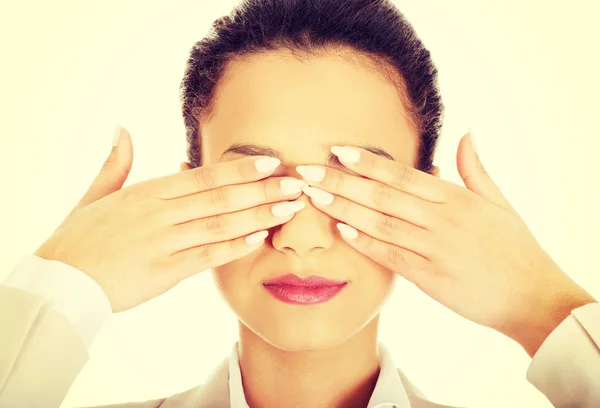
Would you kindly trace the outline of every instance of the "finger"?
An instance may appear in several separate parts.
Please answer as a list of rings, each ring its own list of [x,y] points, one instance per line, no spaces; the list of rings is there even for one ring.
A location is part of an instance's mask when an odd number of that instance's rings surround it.
[[[301,196],[302,188],[306,185],[305,181],[290,177],[274,177],[243,184],[221,186],[211,190],[182,197],[164,201],[164,209],[160,213],[161,219],[168,225],[174,225],[219,214],[235,212],[267,203],[271,203],[276,201],[293,200]]]
[[[272,157],[264,156],[253,156],[225,162],[221,162],[202,166],[163,177],[156,180],[158,184],[155,191],[156,198],[171,199],[217,188],[226,185],[246,183],[258,180],[266,177],[272,174],[273,170],[279,166],[280,160]]]
[[[231,240],[194,247],[172,254],[170,260],[175,266],[173,269],[169,268],[168,274],[178,282],[191,276],[210,268],[214,268],[233,261],[234,260],[245,256],[251,253],[263,245],[265,239],[268,235],[268,231],[263,230],[241,237]],[[175,270],[176,274],[172,274],[173,270]]]
[[[405,278],[418,286],[426,278],[428,269],[430,264],[429,260],[404,248],[378,240],[344,223],[337,223],[336,225],[342,237],[347,243],[358,251],[379,264]]]
[[[479,156],[473,147],[473,143],[470,143],[472,134],[469,129],[469,132],[461,138],[456,156],[458,172],[464,183],[466,188],[474,192],[513,214],[519,216],[517,212],[512,206],[485,168]]]
[[[314,187],[307,187],[303,190],[311,199],[313,205],[333,218],[350,225],[379,240],[396,245],[417,253],[427,258],[430,251],[431,232],[425,229],[395,217],[371,209],[340,196],[336,196]]]
[[[267,204],[236,212],[216,215],[176,225],[169,227],[167,233],[163,233],[170,249],[174,252],[201,245],[229,240],[257,231],[271,228],[291,220],[296,212],[300,211],[305,205],[305,201],[286,201],[273,204]]]
[[[448,192],[453,191],[456,187],[456,185],[424,172],[418,170],[406,164],[396,161],[384,158],[367,150],[355,147],[341,146],[334,146],[330,149],[333,154],[336,154],[342,164],[357,173],[368,178],[382,182],[405,192],[429,201],[439,203],[445,202],[448,196]]]
[[[359,176],[355,176],[334,168],[326,166],[311,165],[309,166],[297,166],[297,170],[310,185],[340,196],[377,211],[399,218],[416,225],[426,228],[436,220],[435,216],[438,212],[436,206],[441,205],[420,198],[393,187],[387,184]]]
[[[99,173],[90,186],[85,194],[75,207],[72,212],[79,209],[112,193],[121,189],[129,174],[133,163],[133,147],[130,134],[126,129],[118,125],[115,131],[115,136],[118,136],[119,143],[116,146],[113,142],[113,147],[109,155],[105,161]]]

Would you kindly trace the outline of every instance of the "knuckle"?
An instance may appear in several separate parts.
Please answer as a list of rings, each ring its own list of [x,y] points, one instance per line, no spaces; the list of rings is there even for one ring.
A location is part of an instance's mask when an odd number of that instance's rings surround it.
[[[374,252],[376,252],[375,244],[375,240],[374,238],[367,235],[365,235],[363,241],[362,246],[363,250],[367,253]]]
[[[142,201],[150,200],[154,202],[155,201],[163,201],[156,198],[152,192],[152,191],[144,187],[144,185],[132,185],[119,191],[120,198],[123,202],[123,207],[130,205],[140,208],[149,204],[142,204]]]
[[[209,204],[216,206],[222,207],[229,208],[231,204],[231,194],[229,189],[223,187],[219,187],[208,191],[209,198]]]
[[[261,205],[263,206],[258,206],[254,208],[254,218],[259,226],[269,225],[273,224],[273,222],[277,217],[274,216],[271,211],[271,205]],[[284,217],[280,217],[283,219]]]
[[[408,184],[412,181],[413,173],[411,169],[407,166],[399,165],[394,165],[392,172],[392,181],[394,185],[403,186]]]
[[[280,179],[270,178],[260,182],[262,186],[262,197],[265,201],[269,201],[281,195],[280,186]]]
[[[170,272],[168,267],[167,270],[162,270],[157,276],[157,277],[162,288],[167,289],[167,290],[175,286],[180,283],[184,279],[180,275]]]
[[[452,209],[452,205],[444,204],[438,208],[438,217],[442,228],[446,229],[457,226],[459,223],[456,218],[456,214]]]
[[[372,188],[372,197],[374,204],[381,207],[385,204],[388,204],[392,198],[392,187],[386,184],[382,183],[375,183]]]
[[[223,245],[222,250],[222,254],[225,259],[234,259],[236,254],[236,247],[234,244],[234,240],[228,240]]]
[[[228,224],[223,214],[218,214],[205,218],[205,227],[208,232],[213,235],[218,236],[224,235],[227,230]]]
[[[354,208],[351,201],[347,199],[343,198],[338,198],[337,200],[336,198],[339,215],[343,217],[344,218],[349,218],[349,219],[353,218],[351,212],[352,214],[352,209]]]
[[[445,203],[433,203],[425,209],[420,209],[417,216],[420,222],[419,225],[425,230],[429,232],[436,230],[439,226],[444,224]]]
[[[137,183],[126,187],[120,190],[119,191],[123,198],[128,200],[130,199],[134,200],[138,200],[145,197],[154,197],[152,186],[146,181],[142,181],[144,182]]]
[[[195,180],[199,186],[203,189],[211,189],[215,187],[217,183],[217,170],[214,166],[208,165],[209,166],[204,166],[196,168],[194,172],[193,172]]]
[[[332,171],[330,172],[329,173],[329,185],[333,190],[334,191],[341,191],[343,188],[345,180],[345,176],[343,172],[339,171]]]
[[[370,159],[372,160],[367,160],[366,163],[363,164],[368,172],[370,173],[375,173],[373,172],[377,169],[378,163],[381,161]]]
[[[214,246],[212,245],[203,245],[198,248],[198,252],[197,252],[199,260],[204,264],[209,264],[213,261],[215,254]]]
[[[396,230],[398,227],[398,223],[395,218],[385,214],[382,214],[376,217],[375,228],[377,232],[384,236],[391,236],[395,235]]]
[[[183,204],[175,205],[169,200],[160,200],[151,208],[148,222],[156,225],[167,226],[176,225],[180,222],[181,214],[187,214],[189,206]]]
[[[131,200],[135,201],[137,199],[141,196],[139,189],[133,187],[138,187],[134,185],[127,188],[120,190],[120,194],[123,200],[127,200],[127,201]]]
[[[404,262],[405,260],[404,252],[398,246],[394,245],[389,245],[387,249],[387,260],[390,264],[395,265],[399,264]]]
[[[443,204],[440,209],[441,216],[445,221],[447,226],[460,228],[465,225],[465,217],[473,217],[479,210],[473,200],[463,194],[459,194],[453,200]]]
[[[238,164],[237,167],[237,171],[242,180],[245,180],[250,179],[254,177],[256,173],[256,169],[254,166],[254,161],[241,160]]]

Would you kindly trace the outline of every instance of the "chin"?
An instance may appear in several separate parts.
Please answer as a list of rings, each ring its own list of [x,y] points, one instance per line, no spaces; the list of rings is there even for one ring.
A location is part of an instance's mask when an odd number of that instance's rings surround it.
[[[251,312],[247,309],[235,311],[240,321],[257,336],[267,343],[281,350],[298,352],[300,351],[325,350],[337,347],[347,341],[363,329],[379,313],[379,307],[368,308],[358,307],[356,303],[348,303],[348,299],[339,298],[339,302],[328,302],[312,306],[292,306],[284,304],[279,305],[268,302],[255,302]]]
[[[271,321],[267,323],[266,319],[253,325],[242,321],[246,326],[267,343],[281,350],[293,352],[324,350],[330,349],[338,346],[346,341],[360,330],[360,325],[356,325],[354,330],[344,327],[333,326],[330,321],[312,322],[291,322],[291,321],[279,323]]]

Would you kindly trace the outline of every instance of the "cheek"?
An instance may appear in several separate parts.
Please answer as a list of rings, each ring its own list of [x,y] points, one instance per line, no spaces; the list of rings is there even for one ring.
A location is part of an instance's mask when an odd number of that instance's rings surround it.
[[[356,275],[356,281],[360,286],[359,290],[367,297],[375,302],[383,296],[387,295],[393,290],[396,280],[397,274],[389,269],[374,261],[364,255],[357,252],[353,252],[354,257],[351,262]]]
[[[239,259],[229,263],[212,269],[212,274],[215,285],[221,295],[230,306],[235,310],[239,308],[248,294],[249,290],[248,274],[247,272],[249,265],[243,259]]]
[[[355,300],[350,306],[354,308],[356,315],[360,315],[363,319],[368,320],[378,313],[393,291],[395,284],[397,275],[391,271],[378,265],[371,264],[367,267],[362,268],[357,275],[352,295]]]

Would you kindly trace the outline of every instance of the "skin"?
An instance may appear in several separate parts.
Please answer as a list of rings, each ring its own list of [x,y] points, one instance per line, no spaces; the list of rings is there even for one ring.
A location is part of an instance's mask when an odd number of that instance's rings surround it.
[[[545,338],[574,308],[594,300],[563,273],[540,247],[488,176],[465,137],[460,142],[456,163],[467,188],[441,180],[437,166],[431,175],[414,170],[418,137],[408,118],[395,86],[374,70],[331,53],[301,63],[282,52],[248,56],[231,64],[227,80],[219,86],[214,116],[202,126],[202,145],[204,165],[244,157],[240,152],[223,154],[231,145],[238,143],[261,145],[281,152],[282,163],[272,176],[301,177],[297,165],[320,165],[326,175],[322,182],[303,179],[313,187],[333,194],[333,204],[321,205],[304,193],[297,200],[307,203],[289,222],[271,229],[263,247],[242,258],[213,269],[216,286],[239,320],[240,360],[245,396],[250,406],[339,407],[366,407],[379,373],[376,348],[379,313],[391,293],[398,275],[410,280],[431,297],[469,319],[495,329],[519,342],[532,357]],[[333,300],[317,305],[288,305],[272,297],[262,286],[262,281],[291,272],[303,277],[314,274],[350,282]],[[386,151],[394,160],[360,149],[360,163],[327,163],[330,147],[368,143]],[[343,239],[335,225],[340,221],[359,230],[357,239]],[[477,225],[491,225],[506,233],[495,239],[488,239]],[[386,211],[388,220],[393,218],[394,232],[376,228]],[[457,251],[449,243],[456,243],[457,232],[466,239],[465,250]],[[501,246],[512,245],[513,262],[506,261]],[[372,200],[372,191],[384,191],[389,200]],[[537,313],[524,313],[533,302],[539,306]],[[400,183],[391,175],[412,175]],[[191,169],[184,161],[180,171]],[[508,279],[514,286],[499,285]],[[374,189],[383,183],[390,189]],[[519,252],[515,242],[527,249]]]

